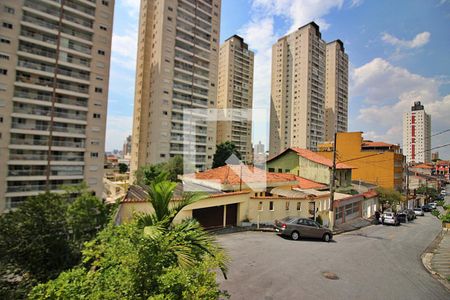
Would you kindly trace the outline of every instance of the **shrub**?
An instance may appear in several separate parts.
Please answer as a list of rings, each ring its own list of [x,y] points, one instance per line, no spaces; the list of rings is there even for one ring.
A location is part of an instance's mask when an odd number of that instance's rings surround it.
[[[321,216],[319,214],[316,218],[316,222],[320,224],[321,225],[323,225],[323,221]]]

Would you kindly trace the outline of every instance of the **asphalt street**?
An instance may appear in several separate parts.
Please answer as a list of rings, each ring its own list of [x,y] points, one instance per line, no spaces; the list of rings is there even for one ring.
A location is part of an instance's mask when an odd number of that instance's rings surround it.
[[[218,240],[228,252],[232,260],[227,281],[219,275],[220,286],[231,294],[231,299],[394,299],[450,299],[450,293],[426,271],[421,261],[420,256],[441,230],[440,221],[428,213],[424,217],[419,217],[411,223],[403,224],[399,227],[378,225],[366,227],[360,230],[334,236],[334,242],[329,243],[311,240],[292,241],[267,232],[243,232],[218,236]],[[328,279],[323,276],[323,272],[331,272],[338,276],[337,280]]]

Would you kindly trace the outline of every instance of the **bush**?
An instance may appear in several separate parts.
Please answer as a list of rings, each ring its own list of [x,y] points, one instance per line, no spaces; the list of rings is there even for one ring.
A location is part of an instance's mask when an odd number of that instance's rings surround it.
[[[437,206],[444,206],[445,202],[445,200],[441,200],[437,201]]]
[[[431,212],[432,216],[433,214],[434,216],[439,218],[440,213],[439,212],[438,210],[432,210]]]
[[[450,223],[450,212],[447,211],[447,213],[442,215],[441,215],[440,219],[443,221],[441,222]]]

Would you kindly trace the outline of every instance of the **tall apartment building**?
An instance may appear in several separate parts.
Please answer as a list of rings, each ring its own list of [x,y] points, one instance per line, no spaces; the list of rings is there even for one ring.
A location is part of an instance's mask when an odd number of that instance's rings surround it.
[[[206,121],[206,111],[191,115],[196,121],[190,125],[186,123],[187,112],[183,109],[203,109],[216,108],[221,0],[141,0],[141,5],[139,29],[133,128],[131,174],[141,165],[163,162],[176,155],[183,155],[188,151],[191,155],[195,154],[191,161],[198,170],[211,166],[216,143],[216,123]],[[188,125],[194,128],[188,129]]]
[[[411,112],[405,112],[403,118],[403,153],[406,157],[406,163],[427,163],[431,162],[431,119],[430,115],[426,113],[423,106],[419,100],[411,107]]]
[[[61,185],[73,185],[85,181],[98,197],[102,197],[103,187],[102,183],[110,56],[114,0],[97,1],[93,0],[1,0],[0,6],[0,211],[15,207],[27,197],[47,190],[54,191],[61,190]]]
[[[326,62],[325,85],[325,141],[333,141],[335,132],[347,132],[348,126],[348,56],[345,52],[344,46],[342,40],[337,40],[326,44]]]
[[[340,129],[346,128],[347,110],[344,104],[347,102],[348,78],[348,58],[344,51],[343,43],[338,41],[327,44],[321,37],[319,27],[316,23],[311,22],[292,33],[279,39],[272,47],[271,113],[270,122],[270,156],[275,155],[290,147],[298,147],[316,150],[318,144],[324,141],[326,132],[326,90],[337,95],[327,103],[331,108],[337,100],[336,107],[341,106],[345,116],[339,117],[341,110],[337,111]],[[330,83],[325,83],[328,76]],[[334,46],[337,53],[332,52]],[[327,67],[329,76],[326,75]]]
[[[219,60],[218,90],[217,109],[237,109],[230,116],[233,121],[219,121],[217,124],[217,144],[229,141],[233,142],[237,147],[242,156],[241,160],[249,163],[252,159],[252,145],[251,141],[252,135],[251,111],[253,98],[253,81],[254,59],[254,53],[248,49],[248,45],[244,41],[242,37],[235,35],[225,41],[220,47]],[[248,114],[244,113],[241,116],[239,109],[247,110]]]

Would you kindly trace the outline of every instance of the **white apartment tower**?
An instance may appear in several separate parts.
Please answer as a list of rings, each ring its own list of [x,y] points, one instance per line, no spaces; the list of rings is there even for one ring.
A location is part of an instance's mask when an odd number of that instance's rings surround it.
[[[217,124],[217,144],[229,141],[233,142],[242,156],[241,160],[245,162],[250,162],[252,158],[252,145],[251,141],[252,135],[252,130],[251,113],[253,97],[253,81],[254,59],[254,53],[248,49],[248,46],[240,36],[234,35],[225,41],[220,47],[219,60],[218,90],[217,109],[230,109],[232,121],[219,121]],[[248,113],[241,115],[239,110],[247,110]]]
[[[337,40],[326,44],[326,65],[325,88],[325,141],[333,141],[335,132],[347,132],[348,126],[348,56],[345,52],[344,46],[342,40]]]
[[[214,122],[206,122],[206,113],[195,113],[191,115],[197,122],[186,124],[187,109],[203,109],[216,108],[221,0],[141,0],[139,27],[133,126],[131,173],[133,174],[142,165],[163,162],[176,155],[184,155],[188,144],[195,144],[195,156],[192,161],[196,169],[204,169],[211,166],[216,143],[216,127]]]
[[[98,197],[102,197],[103,187],[102,179],[103,175],[105,133],[114,0],[1,0],[0,5],[0,192],[0,212],[15,207],[28,197],[46,191],[60,191],[62,185],[74,185],[85,181]]]
[[[403,153],[406,157],[406,163],[427,163],[431,162],[431,119],[430,115],[426,113],[423,106],[420,101],[416,101],[411,109],[411,112],[405,112],[403,118]]]

